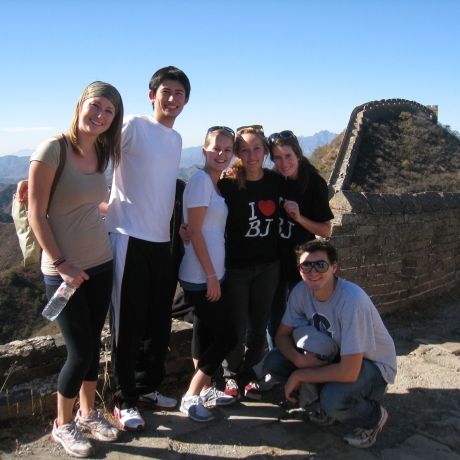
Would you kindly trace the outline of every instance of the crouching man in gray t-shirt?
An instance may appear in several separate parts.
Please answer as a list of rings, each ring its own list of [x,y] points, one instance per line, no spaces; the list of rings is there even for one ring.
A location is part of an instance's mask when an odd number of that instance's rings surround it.
[[[337,250],[327,241],[313,240],[298,247],[297,254],[302,281],[291,292],[286,310],[276,336],[277,349],[271,350],[265,361],[263,369],[275,378],[287,380],[285,386],[285,397],[292,402],[297,402],[298,389],[305,384],[319,384],[319,410],[309,413],[310,421],[327,426],[336,420],[356,429],[344,439],[352,446],[364,448],[374,444],[388,417],[387,411],[380,404],[388,383],[393,383],[396,373],[396,354],[394,344],[377,310],[369,297],[359,286],[335,276],[337,269]],[[316,330],[329,336],[339,347],[339,357],[335,359],[313,352],[304,352],[305,347],[299,346],[299,328],[312,325]]]

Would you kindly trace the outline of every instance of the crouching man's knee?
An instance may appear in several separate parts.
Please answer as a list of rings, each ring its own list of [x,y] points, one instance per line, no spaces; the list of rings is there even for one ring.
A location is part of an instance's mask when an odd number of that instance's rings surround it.
[[[328,383],[323,385],[320,394],[320,403],[321,407],[328,416],[342,423],[346,423],[350,419],[354,417],[354,406],[356,405],[356,401],[348,392],[344,391],[344,384]]]
[[[280,381],[287,380],[292,372],[297,368],[287,359],[284,356],[279,350],[275,348],[269,352],[264,361],[263,368],[265,374],[269,374],[271,375]]]

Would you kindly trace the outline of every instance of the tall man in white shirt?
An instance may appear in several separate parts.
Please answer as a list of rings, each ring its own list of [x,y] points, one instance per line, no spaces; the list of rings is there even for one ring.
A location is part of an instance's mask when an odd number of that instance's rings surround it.
[[[120,164],[115,170],[107,214],[107,223],[111,238],[114,260],[115,272],[112,299],[112,323],[113,345],[112,355],[119,391],[114,413],[123,429],[135,430],[144,428],[145,423],[137,407],[138,402],[169,408],[176,405],[176,400],[160,394],[157,389],[164,375],[164,364],[169,343],[171,324],[171,300],[172,266],[170,246],[170,222],[174,205],[176,183],[182,147],[181,136],[173,128],[176,117],[181,113],[190,96],[190,83],[185,73],[175,67],[170,66],[157,70],[149,82],[149,98],[153,107],[153,114],[129,116],[125,118],[122,133],[122,148]]]

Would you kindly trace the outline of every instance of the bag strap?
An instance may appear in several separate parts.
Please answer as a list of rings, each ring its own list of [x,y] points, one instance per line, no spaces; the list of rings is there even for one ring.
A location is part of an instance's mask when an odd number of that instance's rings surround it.
[[[54,178],[50,192],[48,206],[48,210],[51,203],[57,184],[62,173],[65,165],[66,160],[66,156],[67,142],[64,134],[61,134],[58,139],[60,146],[60,155],[59,162]]]

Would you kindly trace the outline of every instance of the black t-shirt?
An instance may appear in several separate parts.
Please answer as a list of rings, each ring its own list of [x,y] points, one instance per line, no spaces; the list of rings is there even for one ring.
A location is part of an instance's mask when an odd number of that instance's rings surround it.
[[[295,250],[296,246],[307,241],[314,239],[315,235],[288,217],[283,208],[283,202],[285,199],[294,201],[298,203],[300,214],[305,217],[317,222],[325,222],[330,220],[334,217],[329,205],[328,189],[327,184],[323,178],[318,174],[310,171],[308,184],[306,190],[302,193],[300,192],[297,181],[288,179],[280,176],[280,237],[281,273],[288,281],[293,281],[300,280],[300,276],[297,269]]]
[[[226,201],[229,210],[226,226],[226,268],[244,268],[277,260],[279,256],[278,247],[279,219],[278,207],[279,195],[279,175],[265,168],[263,177],[257,181],[246,181],[245,188],[239,189],[236,180],[225,178],[219,181],[218,185],[222,195]]]

